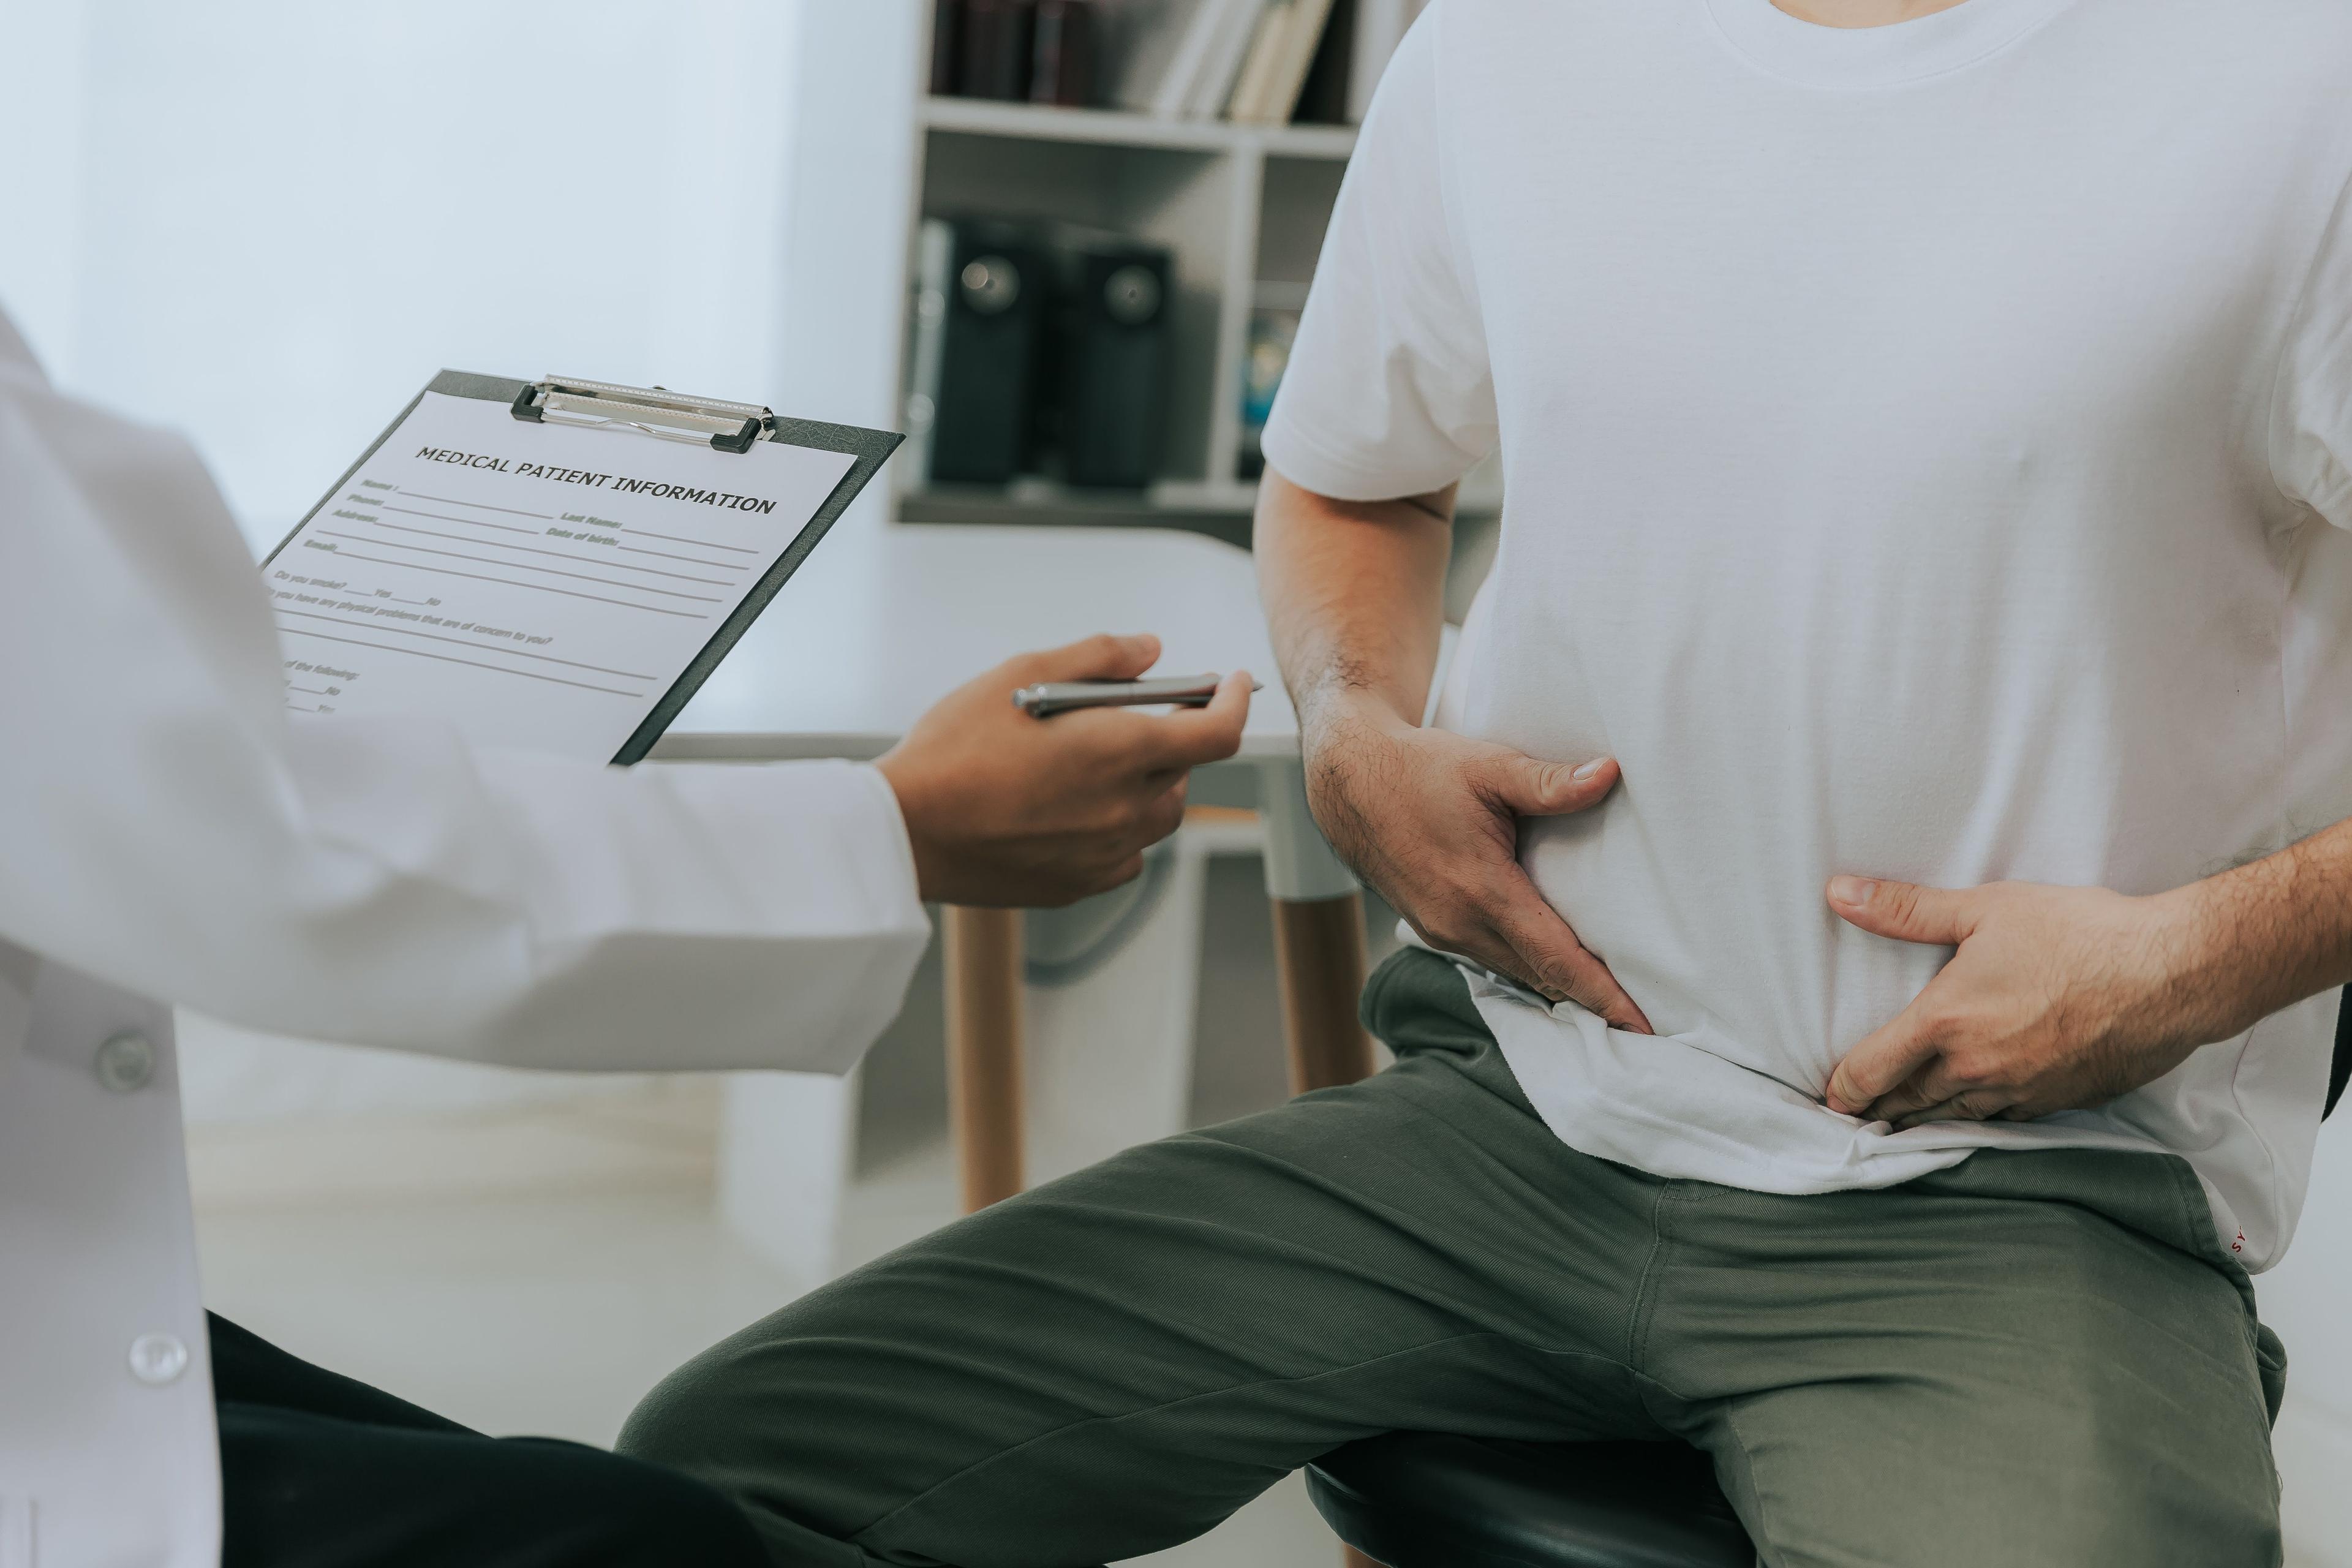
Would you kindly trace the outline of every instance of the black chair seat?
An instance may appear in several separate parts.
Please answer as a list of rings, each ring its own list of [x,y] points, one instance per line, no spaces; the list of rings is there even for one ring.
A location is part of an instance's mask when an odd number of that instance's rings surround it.
[[[1344,1542],[1391,1568],[1754,1568],[1756,1551],[1716,1483],[1706,1457],[1678,1442],[1540,1443],[1394,1432],[1353,1443],[1307,1468],[1308,1492],[1319,1512]]]
[[[2339,995],[2339,1010],[2327,1092],[2323,1110],[2323,1121],[2332,1114],[2347,1088],[2347,1080],[2352,1080],[2352,987]]]

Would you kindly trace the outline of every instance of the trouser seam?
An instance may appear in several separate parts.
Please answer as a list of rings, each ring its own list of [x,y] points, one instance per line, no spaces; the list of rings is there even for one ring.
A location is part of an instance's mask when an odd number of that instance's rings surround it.
[[[1738,1453],[1746,1481],[1746,1489],[1753,1500],[1757,1514],[1755,1530],[1751,1532],[1759,1563],[1765,1568],[1776,1568],[1782,1560],[1777,1547],[1777,1537],[1769,1526],[1764,1496],[1751,1452],[1739,1428],[1736,1410],[1727,1402],[1723,1411],[1724,1426]]]
[[[1601,1363],[1642,1382],[1641,1374],[1616,1359],[1599,1352],[1531,1345],[1497,1331],[1477,1331],[1439,1338],[1294,1377],[1250,1379],[1179,1396],[1134,1410],[1079,1417],[984,1456],[938,1479],[845,1537],[845,1543],[856,1546],[860,1540],[884,1529],[943,1489],[988,1467],[1034,1447],[1091,1426],[1106,1426],[1160,1415],[1190,1404],[1268,1387],[1303,1385],[1366,1370],[1389,1362],[1478,1340],[1491,1340],[1543,1355]]]
[[[1650,1329],[1655,1313],[1657,1277],[1662,1271],[1667,1242],[1664,1214],[1673,1188],[1662,1183],[1654,1195],[1649,1219],[1653,1240],[1636,1284],[1630,1310],[1625,1343],[1627,1365],[1640,1376],[1646,1366]]]

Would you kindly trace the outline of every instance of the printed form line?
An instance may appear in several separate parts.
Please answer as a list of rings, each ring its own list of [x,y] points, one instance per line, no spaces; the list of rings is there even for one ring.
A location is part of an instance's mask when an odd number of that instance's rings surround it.
[[[708,585],[729,587],[733,585],[726,581],[707,579],[622,563],[610,563],[617,569],[634,570],[651,574]],[[542,554],[554,558],[570,560],[576,563],[603,563],[589,556],[583,556],[576,552],[532,547],[505,545],[498,542],[482,542],[490,543],[494,547]],[[439,531],[418,529],[410,525],[394,524],[378,521],[375,527],[460,542],[472,542],[466,536],[457,536]],[[543,568],[530,567],[527,569],[548,570]]]
[[[524,510],[501,507],[481,502],[427,495],[401,488],[397,492],[442,504],[460,504],[482,510],[488,510],[552,521],[552,514],[542,514]]]
[[[614,527],[628,535],[649,537],[694,546],[756,555],[763,553],[761,549],[737,546],[630,528],[624,524],[614,523]],[[504,528],[511,531],[536,534],[539,531],[490,522],[481,520],[451,517],[380,502],[368,501],[363,504],[378,505],[384,510],[483,527]],[[551,515],[477,502],[425,495],[403,489],[399,493],[413,499],[423,499],[443,504],[456,504],[551,521]],[[698,563],[702,564],[720,565],[717,563]]]
[[[491,521],[448,516],[415,509],[394,506],[385,503],[368,503],[383,510],[488,529],[521,532],[534,537],[541,536],[541,531]]]
[[[738,570],[742,568],[734,563],[716,563],[681,555],[673,552],[658,552],[625,545],[617,545],[618,549],[631,552],[650,554],[657,557],[723,570]]]
[[[593,575],[489,558],[474,557],[467,554],[394,542],[383,542],[387,547],[409,549],[414,552],[520,570],[530,570],[633,591],[704,603],[723,604],[725,600],[714,597],[688,595],[675,591],[656,589],[626,582],[605,579]],[[320,536],[362,542],[376,542],[365,537],[321,529],[313,531]]]
[[[357,560],[457,577],[477,580],[591,600],[656,614],[683,618],[709,619],[707,615],[692,612],[683,612],[545,585],[386,558],[372,557],[334,549],[338,558]]]
[[[305,628],[281,627],[282,631],[289,634],[477,668],[501,673],[627,698],[643,698],[644,693],[621,690],[537,673],[512,669],[506,667],[409,648],[320,633]]]
[[[373,620],[281,608],[275,609],[277,614],[320,619],[345,626],[443,641],[485,653],[551,662],[572,668],[633,679],[654,680],[658,677],[593,665],[536,653],[482,645],[464,638],[383,624]]]
[[[761,554],[761,551],[748,547],[740,547],[625,527],[622,531],[631,536],[655,538],[699,547],[719,549],[740,553]]]

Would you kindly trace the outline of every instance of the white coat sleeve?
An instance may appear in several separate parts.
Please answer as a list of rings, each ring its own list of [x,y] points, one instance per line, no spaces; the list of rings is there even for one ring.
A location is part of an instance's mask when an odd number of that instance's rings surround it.
[[[846,763],[614,767],[468,744],[445,723],[294,717],[284,711],[279,653],[257,574],[215,487],[184,443],[57,395],[0,315],[0,936],[118,985],[265,1030],[520,1065],[579,1068],[848,1068],[893,1015],[929,935],[896,798],[876,770]]]

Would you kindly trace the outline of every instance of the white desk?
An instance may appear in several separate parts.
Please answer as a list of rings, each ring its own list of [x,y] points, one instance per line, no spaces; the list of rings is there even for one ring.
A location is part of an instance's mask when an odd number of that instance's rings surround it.
[[[713,676],[653,753],[667,760],[757,761],[882,754],[942,694],[1011,656],[1106,631],[1157,633],[1166,673],[1249,668],[1266,684],[1253,705],[1236,765],[1256,771],[1294,1089],[1350,1080],[1369,1071],[1370,1046],[1355,1018],[1366,949],[1356,881],[1326,847],[1306,809],[1295,715],[1278,680],[1246,552],[1198,536],[1159,530],[896,525],[829,538]],[[957,909],[945,918],[951,1095],[966,1205],[976,1208],[1021,1189],[1020,927],[1017,911]],[[772,1194],[788,1172],[746,1182]]]

